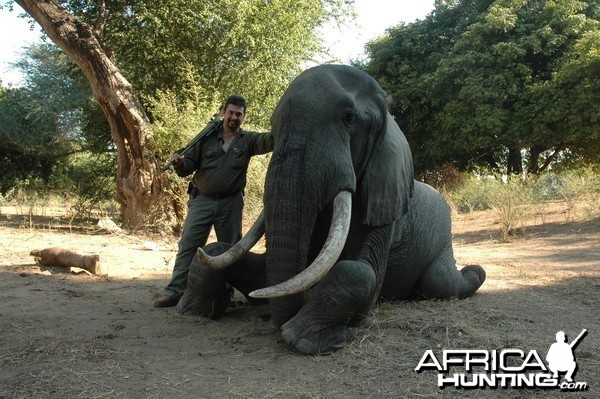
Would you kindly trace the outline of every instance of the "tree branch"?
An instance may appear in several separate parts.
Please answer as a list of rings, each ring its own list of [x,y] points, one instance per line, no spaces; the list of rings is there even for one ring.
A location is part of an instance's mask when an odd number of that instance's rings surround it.
[[[564,144],[562,144],[557,147],[556,147],[554,151],[551,155],[547,157],[544,163],[538,170],[541,172],[545,171],[556,158],[560,153],[562,151],[568,147]]]

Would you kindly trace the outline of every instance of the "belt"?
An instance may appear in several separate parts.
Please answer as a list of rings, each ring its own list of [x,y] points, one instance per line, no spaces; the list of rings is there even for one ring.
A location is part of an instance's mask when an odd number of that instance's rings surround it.
[[[201,195],[209,198],[216,199],[221,199],[229,197],[237,194],[239,191],[229,194],[208,194],[200,191],[199,190],[197,195]],[[194,197],[191,198],[195,198],[195,195]]]

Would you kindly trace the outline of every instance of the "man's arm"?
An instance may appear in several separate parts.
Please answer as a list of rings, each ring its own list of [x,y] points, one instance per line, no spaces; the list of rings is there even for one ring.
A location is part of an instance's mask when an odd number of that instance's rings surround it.
[[[193,173],[197,170],[199,166],[197,160],[199,159],[200,149],[200,143],[197,143],[191,151],[184,157],[176,153],[171,156],[171,160],[173,160],[173,167],[178,176],[185,177]]]
[[[251,132],[252,144],[251,149],[252,147],[251,155],[258,155],[267,153],[273,151],[274,143],[272,132],[264,133]]]

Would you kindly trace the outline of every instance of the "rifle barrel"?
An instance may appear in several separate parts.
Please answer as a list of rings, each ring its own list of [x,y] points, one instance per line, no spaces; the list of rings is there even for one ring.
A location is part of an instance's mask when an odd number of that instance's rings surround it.
[[[587,329],[583,329],[582,332],[568,345],[572,348],[576,345],[583,336],[587,333]]]
[[[199,133],[190,141],[187,146],[178,152],[179,155],[183,157],[186,153],[190,151],[202,138],[207,136],[211,134],[218,129],[222,121],[221,117],[217,116]],[[168,170],[173,164],[173,159],[166,164],[166,165],[162,167],[162,171]]]

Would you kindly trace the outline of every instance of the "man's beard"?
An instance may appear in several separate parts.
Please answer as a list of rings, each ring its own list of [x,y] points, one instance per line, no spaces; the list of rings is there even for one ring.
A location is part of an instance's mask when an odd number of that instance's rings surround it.
[[[236,131],[240,126],[239,122],[230,120],[229,122],[228,120],[228,127],[233,130]]]

